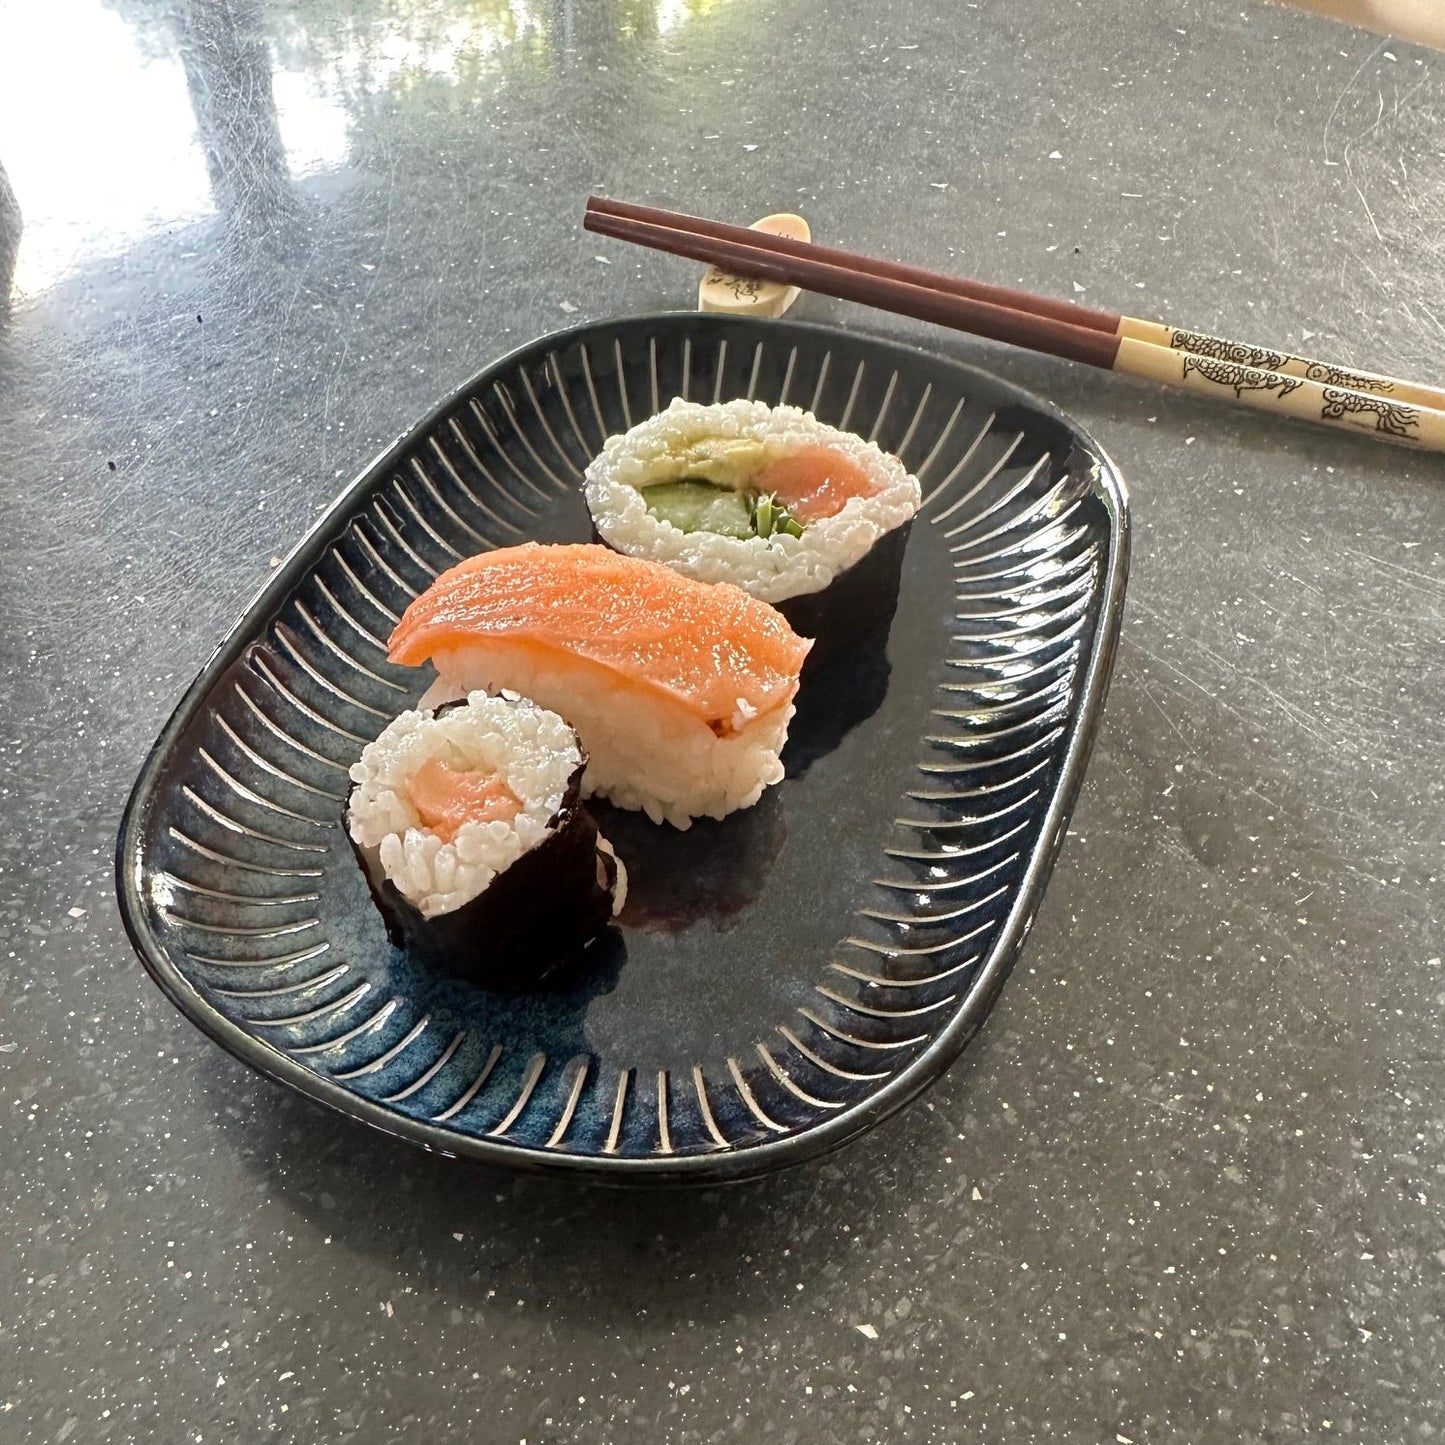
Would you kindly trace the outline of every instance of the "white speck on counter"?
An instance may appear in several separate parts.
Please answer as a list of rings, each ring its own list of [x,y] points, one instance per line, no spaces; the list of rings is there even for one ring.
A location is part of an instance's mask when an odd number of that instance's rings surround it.
[[[86,915],[87,910],[84,907],[74,906],[68,910],[68,916],[73,919],[78,919]]]
[[[870,1340],[876,1340],[878,1337],[878,1331],[873,1325],[866,1323],[862,1323],[855,1326],[858,1332]]]

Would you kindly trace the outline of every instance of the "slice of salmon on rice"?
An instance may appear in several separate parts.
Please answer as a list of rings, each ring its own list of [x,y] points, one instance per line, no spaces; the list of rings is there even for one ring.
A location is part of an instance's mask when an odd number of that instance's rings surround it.
[[[778,611],[733,586],[703,584],[661,565],[623,555],[597,545],[528,544],[475,556],[444,573],[410,605],[389,640],[389,659],[405,665],[434,664],[438,680],[421,701],[424,708],[481,689],[514,691],[561,715],[576,728],[588,757],[587,791],[685,828],[695,816],[719,817],[752,804],[784,775],[780,758],[809,641],[796,635]]]

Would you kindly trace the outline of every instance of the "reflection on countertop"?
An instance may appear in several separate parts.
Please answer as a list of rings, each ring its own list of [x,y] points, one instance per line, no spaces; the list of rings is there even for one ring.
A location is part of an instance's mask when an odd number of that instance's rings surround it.
[[[299,211],[305,181],[356,165],[387,165],[395,112],[478,108],[506,71],[596,69],[619,50],[657,40],[726,0],[473,0],[461,5],[438,0],[366,0],[342,9],[312,0],[269,15],[258,0],[49,0],[6,13],[7,44],[0,48],[0,138],[27,226],[12,280],[21,298],[39,294],[87,262],[188,222],[218,218],[227,236],[244,244],[275,243]],[[89,102],[56,108],[53,75],[28,57],[64,52],[71,86]],[[4,188],[0,183],[0,264],[6,259]]]

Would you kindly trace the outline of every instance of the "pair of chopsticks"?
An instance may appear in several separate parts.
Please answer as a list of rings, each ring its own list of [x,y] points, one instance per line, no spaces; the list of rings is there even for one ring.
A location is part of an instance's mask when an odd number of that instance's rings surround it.
[[[588,230],[713,265],[733,273],[787,284],[1037,351],[1287,416],[1363,432],[1378,439],[1445,452],[1445,390],[1105,311],[739,226],[593,196],[587,202],[584,225]]]

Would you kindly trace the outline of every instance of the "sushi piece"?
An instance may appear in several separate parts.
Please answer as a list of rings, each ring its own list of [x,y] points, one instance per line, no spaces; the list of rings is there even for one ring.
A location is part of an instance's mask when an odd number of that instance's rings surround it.
[[[598,535],[610,546],[631,556],[659,562],[705,582],[731,582],[763,601],[778,605],[795,627],[831,647],[830,626],[844,636],[884,606],[892,615],[908,528],[921,503],[921,487],[898,459],[854,435],[829,427],[799,408],[739,400],[709,406],[675,399],[668,409],[608,441],[586,470],[584,494]]]
[[[445,572],[409,606],[389,639],[389,660],[408,666],[432,661],[438,680],[423,698],[423,706],[481,690],[512,689],[567,718],[589,756],[584,789],[683,829],[697,816],[720,817],[756,802],[764,789],[784,777],[780,758],[810,642],[796,635],[777,610],[731,586],[711,587],[658,564],[628,557],[598,545],[528,545],[478,555]]]
[[[429,966],[496,987],[525,987],[578,952],[625,903],[626,872],[579,799],[586,760],[575,733],[561,718],[514,694],[477,694],[432,712],[412,709],[395,718],[352,766],[346,828],[392,941]]]

